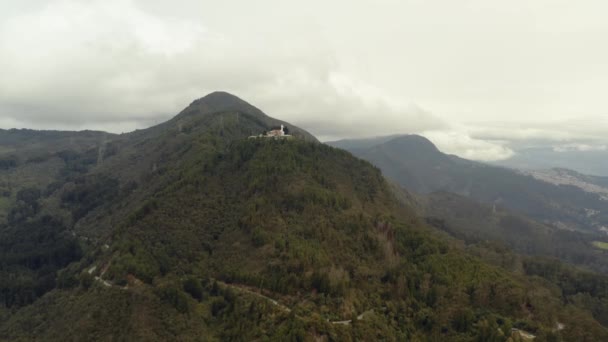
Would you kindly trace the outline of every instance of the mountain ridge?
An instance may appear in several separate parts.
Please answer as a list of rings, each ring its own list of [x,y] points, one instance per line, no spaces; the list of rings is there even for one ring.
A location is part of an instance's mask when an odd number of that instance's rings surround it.
[[[158,126],[165,131],[169,125],[183,125],[183,122],[197,117],[213,115],[218,115],[230,113],[238,113],[252,116],[263,123],[267,129],[273,126],[279,126],[282,124],[289,127],[291,134],[308,141],[320,142],[313,135],[303,129],[284,121],[273,118],[267,115],[258,108],[236,96],[224,91],[217,91],[209,94],[194,101],[174,117],[166,122]],[[255,131],[251,131],[249,135],[256,135],[262,132]]]
[[[559,288],[486,262],[423,222],[416,209],[399,201],[378,168],[348,152],[306,139],[248,139],[251,130],[268,130],[267,122],[253,115],[226,111],[185,115],[149,130],[142,130],[88,149],[70,150],[36,162],[18,161],[11,169],[0,172],[12,189],[6,200],[7,220],[0,228],[0,242],[16,248],[0,249],[0,340],[72,339],[93,340],[362,340],[465,340],[506,341],[516,331],[526,331],[543,339],[608,339],[608,331],[585,305],[564,305]],[[13,178],[28,168],[39,172],[26,179]],[[567,323],[563,331],[553,331],[558,321]]]
[[[356,148],[352,150],[354,154],[373,163],[382,170],[384,174],[407,189],[421,194],[422,201],[429,204],[432,210],[427,210],[426,216],[437,216],[452,221],[451,233],[461,239],[472,234],[502,242],[511,241],[510,246],[518,251],[554,257],[602,272],[608,272],[608,264],[604,263],[605,253],[597,248],[597,241],[605,241],[608,224],[608,206],[605,200],[606,191],[602,184],[603,179],[560,169],[550,172],[536,172],[512,170],[507,168],[488,165],[444,154],[428,147],[429,140],[396,138],[364,150]],[[507,210],[519,218],[500,221],[504,216],[488,214],[485,220],[475,220],[475,210],[471,210],[474,202],[479,202],[478,211],[483,213],[482,205]],[[508,227],[522,230],[521,238],[509,235]],[[546,245],[549,239],[557,246],[563,246],[563,251]],[[469,218],[462,214],[462,210],[470,214]],[[531,219],[538,223],[528,223]],[[527,244],[529,248],[519,248]],[[444,229],[450,226],[441,224]],[[456,195],[448,197],[449,192]],[[525,243],[516,243],[526,239]]]
[[[608,217],[600,216],[588,217],[583,213],[586,209],[608,213],[608,205],[595,193],[590,193],[574,186],[551,184],[502,166],[495,166],[467,160],[414,144],[403,144],[406,140],[396,141],[391,140],[382,144],[374,146],[365,150],[353,149],[352,153],[371,162],[382,169],[385,175],[395,180],[408,189],[415,192],[428,193],[435,191],[447,191],[473,198],[486,203],[501,203],[513,210],[522,212],[543,222],[566,224],[570,229],[589,230],[598,230],[603,226],[608,225]]]

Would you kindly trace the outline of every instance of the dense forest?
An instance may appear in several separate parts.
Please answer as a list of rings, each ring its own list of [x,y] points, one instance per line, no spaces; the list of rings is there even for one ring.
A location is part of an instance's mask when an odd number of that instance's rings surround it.
[[[539,180],[511,169],[475,162],[440,152],[428,139],[416,135],[397,136],[386,141],[382,140],[336,142],[335,145],[344,147],[359,157],[369,161],[381,169],[385,175],[410,191],[427,194],[439,191],[454,193],[487,204],[497,204],[546,224],[558,224],[570,230],[576,230],[584,232],[597,232],[601,226],[608,225],[608,203],[599,195],[571,185],[557,185]],[[602,181],[596,177],[593,181]],[[596,214],[590,215],[590,210]]]
[[[570,264],[574,264],[585,269],[597,271],[604,274],[608,273],[608,252],[602,249],[594,247],[594,241],[605,241],[605,234],[598,232],[584,232],[564,229],[548,224],[544,224],[534,220],[498,205],[486,205],[465,197],[446,192],[436,192],[418,198],[427,223],[467,243],[478,243],[484,241],[499,241],[515,251],[526,255],[556,258]]]
[[[364,341],[379,340],[524,341],[532,335],[539,341],[608,341],[606,304],[607,284],[605,277],[555,260],[521,255],[507,246],[449,236],[414,203],[403,202],[377,168],[345,151],[321,144],[305,132],[290,125],[294,139],[248,139],[251,134],[280,123],[241,100],[218,92],[195,102],[171,121],[149,129],[107,139],[85,137],[80,149],[59,149],[38,162],[22,157],[2,175],[12,190],[6,201],[6,222],[0,229],[0,267],[1,279],[0,340],[181,340]]]

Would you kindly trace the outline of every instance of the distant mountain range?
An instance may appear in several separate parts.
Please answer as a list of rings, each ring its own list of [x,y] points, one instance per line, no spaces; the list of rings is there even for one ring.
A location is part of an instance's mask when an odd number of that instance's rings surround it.
[[[171,120],[153,127],[121,135],[93,132],[0,131],[0,341],[99,341],[191,341],[520,341],[522,337],[551,341],[608,341],[608,277],[563,263],[554,258],[602,269],[600,230],[605,211],[600,196],[570,185],[554,185],[514,171],[472,162],[441,153],[425,138],[411,136],[357,144],[355,153],[374,162],[407,189],[387,181],[378,168],[342,149],[322,144],[305,130],[265,115],[261,110],[228,93],[216,92],[194,101]],[[294,139],[254,137],[276,125],[286,125]],[[589,246],[589,253],[559,255],[560,246],[575,249]],[[549,224],[538,223],[519,213],[525,213]],[[431,194],[422,198],[408,189]],[[503,208],[519,209],[513,214]]]
[[[493,162],[496,165],[505,166],[525,170],[533,170],[559,168],[575,170],[585,174],[603,176],[608,176],[608,149],[602,146],[574,145],[561,146],[553,142],[539,142],[530,147],[524,143],[515,143],[510,146],[516,153],[509,159]]]
[[[520,212],[542,222],[560,226],[566,229],[596,232],[608,226],[608,201],[604,200],[604,187],[607,179],[600,177],[586,176],[572,171],[550,172],[539,172],[523,171],[476,162],[441,153],[427,138],[415,135],[358,140],[347,140],[327,143],[330,145],[347,149],[355,155],[371,162],[380,168],[386,176],[394,180],[407,189],[421,193],[444,191],[466,196],[484,203],[494,204]]]
[[[328,144],[351,150],[353,154],[369,161],[380,168],[387,177],[392,179],[404,188],[419,193],[420,207],[432,224],[460,239],[471,242],[490,240],[503,242],[515,250],[525,254],[551,256],[602,272],[608,272],[607,254],[597,246],[597,241],[607,241],[608,223],[608,178],[589,176],[565,169],[556,169],[541,171],[517,170],[474,162],[440,152],[427,138],[414,135],[332,142]]]

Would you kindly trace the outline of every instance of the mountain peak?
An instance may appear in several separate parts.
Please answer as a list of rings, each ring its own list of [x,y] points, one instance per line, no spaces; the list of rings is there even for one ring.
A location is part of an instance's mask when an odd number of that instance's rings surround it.
[[[216,91],[194,101],[177,115],[172,119],[151,129],[155,131],[162,131],[170,127],[183,127],[186,122],[190,121],[192,125],[208,125],[211,117],[218,116],[233,116],[236,114],[241,114],[241,125],[244,125],[246,116],[252,124],[249,128],[251,129],[249,133],[254,135],[267,130],[274,126],[286,125],[293,136],[312,142],[319,142],[316,138],[308,132],[287,122],[270,117],[261,110],[235,95],[224,91]],[[200,118],[207,118],[207,121],[201,121]]]
[[[238,96],[232,94],[224,91],[216,91],[194,101],[190,104],[189,108],[195,107],[200,112],[207,113],[216,112],[230,112],[234,111],[259,116],[266,117],[266,115],[259,109],[238,97]]]
[[[411,135],[406,135],[395,137],[382,145],[390,145],[404,150],[404,151],[411,151],[417,153],[440,153],[436,146],[428,139],[422,136],[413,134]]]
[[[209,103],[247,103],[237,96],[228,92],[224,91],[214,91],[194,101],[196,103],[200,102]]]

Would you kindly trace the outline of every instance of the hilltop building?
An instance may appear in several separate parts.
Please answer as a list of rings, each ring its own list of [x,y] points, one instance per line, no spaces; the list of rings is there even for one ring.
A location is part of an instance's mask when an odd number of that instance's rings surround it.
[[[288,130],[284,125],[280,125],[280,127],[272,127],[270,131],[266,132],[266,136],[271,137],[279,137],[288,135]]]
[[[281,124],[280,126],[271,127],[271,129],[257,136],[250,136],[250,138],[273,138],[277,139],[288,138],[292,138],[292,135],[289,135],[289,129],[285,126]]]

